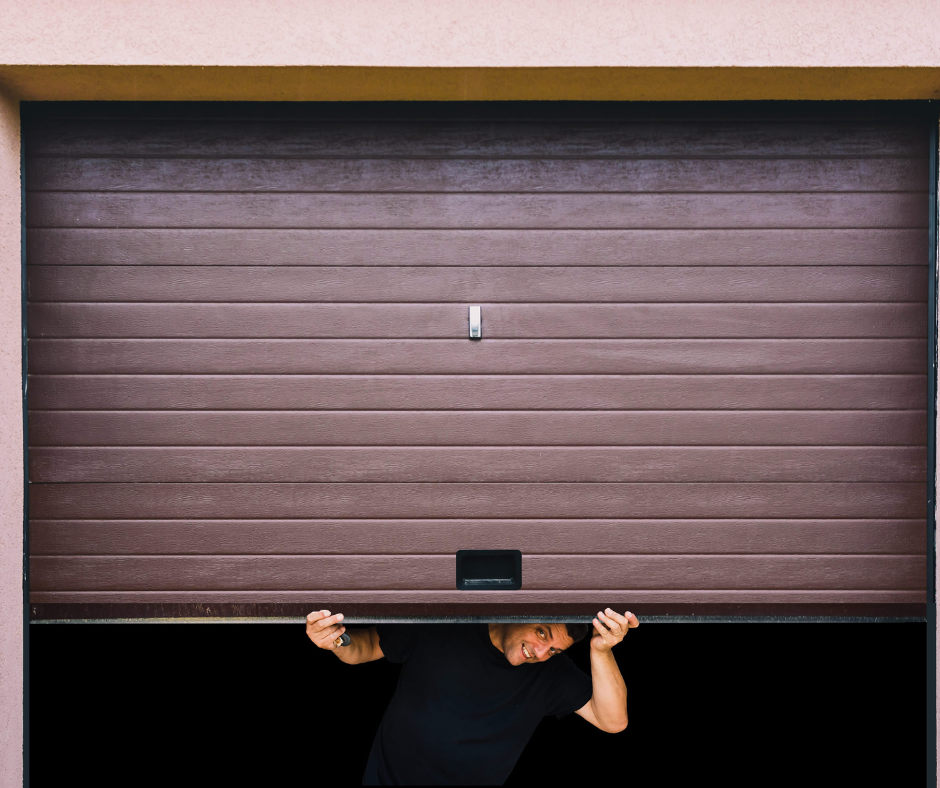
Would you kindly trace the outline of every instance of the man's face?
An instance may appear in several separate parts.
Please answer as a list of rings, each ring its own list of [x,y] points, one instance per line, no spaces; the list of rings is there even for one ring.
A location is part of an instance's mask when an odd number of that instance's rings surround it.
[[[501,645],[504,655],[513,666],[528,663],[544,662],[554,654],[561,652],[573,644],[563,623],[547,624],[506,624],[502,630]]]

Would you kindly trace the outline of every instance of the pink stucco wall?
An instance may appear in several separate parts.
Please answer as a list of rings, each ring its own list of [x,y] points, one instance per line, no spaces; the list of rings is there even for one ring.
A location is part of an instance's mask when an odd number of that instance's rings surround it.
[[[940,66],[940,4],[933,0],[576,0],[476,0],[470,4],[432,0],[226,0],[222,3],[188,0],[4,0],[0,64],[175,65],[335,65],[449,67],[668,66]]]
[[[21,333],[20,262],[21,258],[20,181],[20,139],[19,102],[0,92],[0,786],[21,785],[22,766],[23,658],[23,494],[21,378]]]
[[[470,4],[432,0],[66,0],[3,0],[0,27],[0,787],[22,783],[22,453],[20,323],[20,158],[18,101],[2,92],[3,66],[354,66],[438,68],[564,67],[679,68],[707,67],[884,68],[940,68],[940,3],[935,0],[476,0]]]

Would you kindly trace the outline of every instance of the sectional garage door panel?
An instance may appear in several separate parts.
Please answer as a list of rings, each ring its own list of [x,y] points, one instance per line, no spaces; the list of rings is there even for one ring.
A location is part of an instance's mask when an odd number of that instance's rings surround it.
[[[668,555],[680,542],[687,555],[747,555],[758,551],[765,555],[834,554],[918,555],[925,550],[926,539],[922,519],[893,520],[729,519],[527,519],[358,519],[217,519],[213,520],[163,519],[106,520],[92,518],[82,519],[33,519],[30,544],[37,555],[207,555],[320,555],[446,555],[464,547],[481,549],[502,539],[505,529],[515,529],[514,545],[526,554],[542,554],[547,544],[563,544],[570,554],[611,555]]]
[[[678,304],[847,303],[856,306],[871,303],[922,305],[927,285],[927,266],[791,266],[787,267],[679,266],[673,264],[653,267],[595,266],[573,268],[536,266],[466,267],[392,266],[351,267],[209,266],[110,266],[30,265],[27,273],[31,304],[84,302],[87,307],[109,303],[171,303],[279,304],[286,303],[450,304],[472,300],[493,304]]]
[[[267,615],[328,606],[360,615],[591,614],[600,602],[648,612],[903,614],[922,609],[926,598],[927,130],[921,123],[873,119],[597,120],[398,120],[289,110],[267,119],[166,109],[160,118],[63,112],[29,122],[26,135],[31,597],[34,615]],[[456,591],[455,551],[489,547],[523,551],[523,588],[515,592]],[[482,306],[483,341],[467,339],[467,306]]]
[[[114,230],[45,228],[26,231],[26,253],[33,262],[46,265],[247,266],[375,266],[377,248],[382,250],[384,263],[391,266],[471,266],[475,267],[574,266],[674,266],[678,260],[694,266],[884,266],[900,260],[927,259],[928,237],[926,226],[912,229],[782,229],[760,230],[697,229],[536,229],[291,229],[278,231],[277,242],[272,244],[272,230],[211,229],[199,230],[164,229]]]
[[[552,446],[576,447],[626,446],[679,447],[804,446],[864,447],[890,446],[915,447],[926,431],[926,413],[913,410],[873,412],[845,411],[594,411],[405,411],[339,412],[313,411],[58,411],[33,412],[29,426],[33,448],[102,446],[164,447],[199,446],[271,447],[446,446]]]
[[[446,194],[394,195],[354,194],[225,195],[221,194],[119,194],[46,192],[30,195],[26,203],[34,228],[141,228],[228,229],[241,224],[239,217],[252,215],[252,224],[259,229],[338,229],[403,230],[420,229],[543,230],[574,229],[620,230],[709,229],[725,224],[727,215],[737,213],[739,229],[817,228],[822,229],[885,228],[923,228],[925,224],[916,193],[777,194],[614,194],[592,195],[578,193],[543,195]]]
[[[37,149],[38,156],[30,160],[30,181],[33,191],[72,192],[102,191],[115,192],[221,192],[236,191],[242,194],[296,192],[400,193],[481,191],[499,193],[595,192],[600,194],[630,192],[682,193],[693,192],[738,193],[767,192],[918,192],[928,188],[928,170],[923,167],[923,151],[913,146],[908,157],[849,157],[834,152],[839,158],[656,158],[418,158],[413,151],[410,158],[218,158],[156,158],[120,157],[103,151],[98,157]]]
[[[855,417],[874,411],[914,410],[923,414],[925,375],[839,375],[553,375],[533,376],[511,375],[381,375],[281,375],[33,375],[30,379],[30,402],[35,409],[130,410],[278,410],[369,411],[434,410],[442,411],[517,410],[697,410],[852,410]]]
[[[756,305],[732,304],[591,304],[481,304],[486,310],[488,339],[616,339],[661,337],[682,338],[812,338],[908,338],[918,336],[927,318],[925,304],[766,304]],[[464,316],[450,305],[386,304],[353,306],[345,304],[171,304],[38,304],[33,307],[28,328],[31,336],[55,338],[107,337],[166,338],[277,338],[302,339],[314,334],[321,338],[450,339],[463,330]]]
[[[97,158],[221,158],[238,157],[288,159],[352,158],[406,160],[413,158],[548,159],[670,159],[725,158],[729,159],[926,158],[924,125],[912,120],[882,122],[870,117],[838,121],[801,119],[781,123],[780,114],[763,122],[752,117],[745,120],[640,120],[627,125],[616,120],[540,119],[535,109],[530,119],[495,120],[486,107],[475,114],[489,118],[475,122],[466,112],[460,122],[429,117],[449,111],[431,109],[415,113],[416,119],[388,118],[381,108],[355,119],[326,117],[330,110],[295,113],[279,109],[279,117],[259,119],[205,112],[176,119],[154,112],[144,119],[121,119],[116,113],[107,118],[69,118],[67,112],[50,113],[31,130],[30,154],[42,157]],[[571,116],[585,114],[584,108],[571,104]],[[603,114],[589,109],[588,114],[600,118]],[[645,191],[657,191],[654,184],[648,184]],[[510,110],[506,113],[525,114],[526,110]],[[317,190],[309,184],[303,191]],[[686,112],[688,118],[700,113]]]

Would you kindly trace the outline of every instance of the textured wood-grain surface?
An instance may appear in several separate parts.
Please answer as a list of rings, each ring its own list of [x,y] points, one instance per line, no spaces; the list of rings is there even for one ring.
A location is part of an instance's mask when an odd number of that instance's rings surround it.
[[[906,410],[923,412],[926,375],[588,375],[424,375],[418,376],[392,375],[33,375],[29,382],[30,406],[40,412],[59,409],[162,410],[394,410],[597,410],[755,410],[772,409],[807,410],[856,409],[864,412]]]
[[[483,304],[488,339],[663,338],[900,338],[921,337],[928,317],[925,303],[851,304]],[[464,332],[468,318],[462,305],[400,304],[81,304],[34,304],[28,326],[30,337],[43,338],[311,338],[450,339]]]
[[[928,257],[928,233],[926,229],[593,229],[274,229],[27,228],[26,253],[31,262],[44,265],[241,266],[430,266],[451,267],[556,266],[561,267],[674,266],[680,263],[691,266],[888,266]],[[719,217],[722,224],[734,224],[734,216]]]
[[[380,267],[182,266],[34,266],[27,268],[27,286],[32,305],[44,302],[135,303],[345,303],[465,303],[477,301],[502,304],[569,303],[725,303],[922,303],[927,284],[927,266],[895,266],[705,267],[683,266],[633,267],[595,266],[578,268],[533,266],[471,267],[384,266]]]
[[[38,375],[111,374],[133,375],[154,374],[383,375],[494,375],[503,374],[552,375],[617,375],[894,374],[916,374],[922,370],[927,347],[925,339],[600,340],[494,339],[471,343],[466,339],[422,340],[279,340],[55,339],[35,338],[30,341],[30,369]]]
[[[345,556],[95,556],[76,561],[68,557],[36,556],[31,563],[37,574],[31,585],[37,591],[90,591],[120,588],[138,592],[190,590],[229,591],[262,587],[275,591],[300,589],[314,576],[327,588],[339,590],[415,591],[451,589],[455,563],[454,556],[403,556],[357,557],[354,572]],[[925,584],[926,564],[919,556],[679,556],[593,555],[589,557],[529,556],[522,569],[528,589],[550,592],[558,589],[669,590],[681,585],[690,590],[791,590],[830,584],[835,580],[844,590],[917,590]]]
[[[744,118],[521,119],[365,118],[341,109],[332,117],[283,108],[269,118],[169,110],[148,120],[114,111],[32,120],[26,132],[31,598],[37,604],[355,605],[356,611],[426,610],[595,609],[602,599],[666,612],[694,605],[771,606],[780,613],[818,606],[906,610],[926,600],[927,130],[912,120]],[[456,549],[517,548],[524,552],[522,592],[454,591]],[[467,340],[467,307],[483,306],[483,341]]]
[[[927,190],[928,174],[920,158],[752,159],[594,159],[298,158],[87,158],[72,156],[67,158],[37,157],[28,159],[32,191],[71,192],[103,191],[200,192],[349,192],[382,193],[483,191],[496,193],[623,192],[704,192],[733,193],[764,192],[902,192]]]
[[[251,216],[251,224],[258,229],[533,229],[700,229],[726,225],[730,215],[736,216],[735,229],[768,228],[926,228],[927,222],[916,193],[760,194],[614,194],[592,195],[576,193],[546,195],[460,194],[373,195],[367,194],[110,194],[80,192],[32,194],[26,200],[32,228],[199,228],[228,229],[241,225],[234,217]]]
[[[870,412],[852,411],[573,411],[341,411],[109,411],[33,411],[29,421],[30,442],[35,447],[92,446],[536,446],[743,446],[747,445],[918,446],[926,432],[926,413],[914,410]]]
[[[453,554],[460,549],[520,549],[525,555],[547,553],[568,555],[635,554],[672,554],[680,547],[684,554],[873,554],[920,554],[925,550],[926,534],[921,519],[890,520],[684,519],[519,519],[490,519],[370,519],[348,520],[324,519],[213,519],[114,520],[110,519],[34,519],[31,524],[31,546],[37,555],[249,555],[280,554],[319,555]]]
[[[625,482],[844,481],[853,482],[886,481],[924,482],[927,470],[921,447],[587,447],[449,447],[437,446],[401,447],[280,447],[36,447],[30,454],[30,479],[37,483],[104,482],[146,483],[151,482],[461,482]]]
[[[279,483],[32,484],[30,498],[31,516],[42,519],[212,518],[393,518],[651,518],[759,518],[771,515],[782,518],[879,518],[902,519],[926,517],[926,484],[920,483],[501,483]]]

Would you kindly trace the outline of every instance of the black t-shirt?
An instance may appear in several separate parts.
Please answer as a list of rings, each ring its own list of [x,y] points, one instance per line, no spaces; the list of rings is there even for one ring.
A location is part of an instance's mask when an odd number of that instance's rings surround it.
[[[365,785],[476,784],[503,784],[542,717],[553,714],[559,716],[581,709],[592,697],[592,680],[561,653],[544,662],[513,666],[491,642],[487,625],[379,625],[378,630],[382,652],[392,662],[404,662],[398,685],[376,735],[363,780]]]

